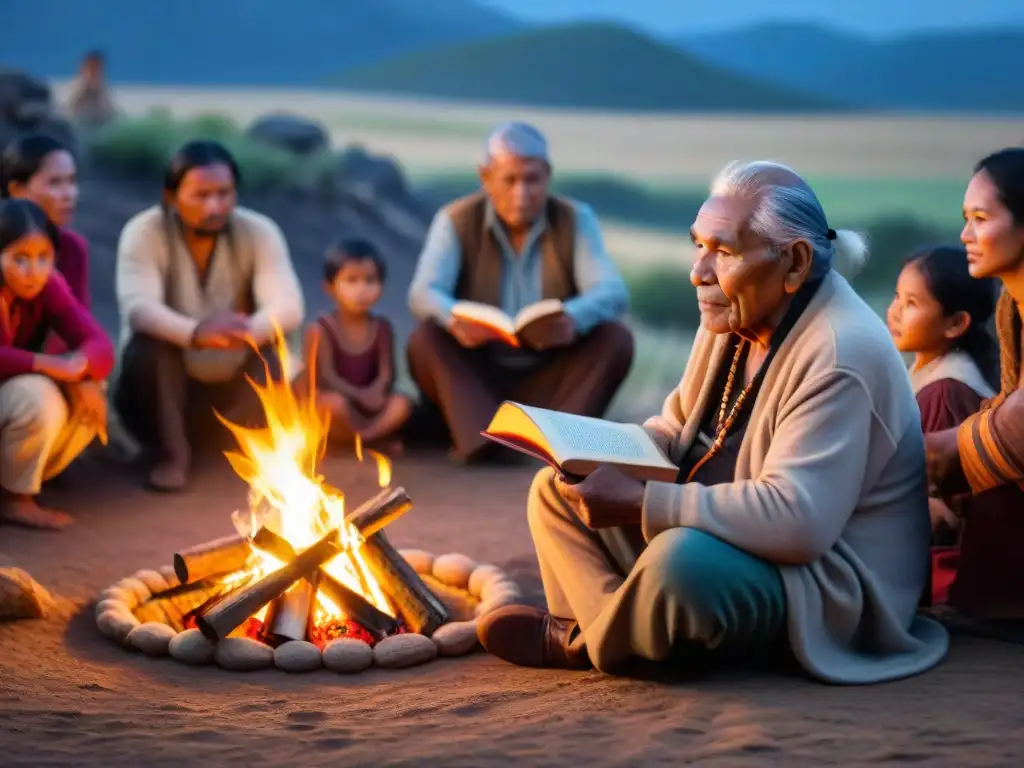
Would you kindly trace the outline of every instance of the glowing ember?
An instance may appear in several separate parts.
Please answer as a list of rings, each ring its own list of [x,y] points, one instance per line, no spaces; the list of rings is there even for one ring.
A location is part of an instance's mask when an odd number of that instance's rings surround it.
[[[318,412],[313,397],[298,399],[290,383],[293,377],[292,363],[283,335],[278,331],[274,344],[282,367],[280,380],[273,380],[268,368],[265,385],[249,380],[262,405],[266,420],[266,428],[251,429],[217,416],[237,440],[239,449],[225,454],[233,469],[249,486],[248,513],[235,513],[232,518],[240,534],[251,537],[262,525],[282,537],[298,552],[314,544],[334,528],[339,528],[339,545],[347,550],[323,566],[323,570],[392,618],[397,614],[359,551],[360,534],[344,521],[345,507],[343,493],[325,483],[316,468],[325,454],[329,424],[329,414]],[[344,613],[326,596],[318,591],[313,626],[345,621]],[[246,575],[250,578],[262,578],[286,565],[270,555],[255,548],[256,561]],[[376,462],[379,486],[383,488],[390,486],[392,474],[390,461],[383,455],[367,450]],[[266,620],[266,607],[252,617],[259,622]],[[362,462],[363,446],[357,441],[357,456]]]

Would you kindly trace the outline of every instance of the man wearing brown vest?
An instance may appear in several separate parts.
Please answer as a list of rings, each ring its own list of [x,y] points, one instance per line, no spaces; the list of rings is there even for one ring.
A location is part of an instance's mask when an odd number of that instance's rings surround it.
[[[481,435],[503,399],[600,418],[630,369],[633,356],[632,333],[617,319],[627,310],[627,289],[615,265],[606,252],[598,221],[590,206],[549,195],[550,167],[546,140],[536,128],[519,122],[499,125],[488,139],[485,163],[479,169],[483,190],[442,208],[432,223],[409,293],[410,309],[420,322],[408,340],[409,369],[425,398],[441,410],[454,444],[453,456],[468,462],[487,458],[494,449]],[[456,301],[465,300],[496,306],[510,316],[543,299],[560,299],[565,312],[526,328],[518,348],[502,342],[496,333],[452,315]]]

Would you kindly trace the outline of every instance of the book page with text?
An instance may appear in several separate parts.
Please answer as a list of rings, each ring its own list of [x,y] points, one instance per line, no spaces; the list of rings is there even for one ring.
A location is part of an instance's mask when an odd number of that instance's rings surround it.
[[[526,411],[549,437],[552,449],[560,460],[567,460],[571,458],[592,458],[599,461],[662,465],[669,463],[641,426],[633,424],[621,424],[604,420],[545,410],[538,411],[526,407]]]

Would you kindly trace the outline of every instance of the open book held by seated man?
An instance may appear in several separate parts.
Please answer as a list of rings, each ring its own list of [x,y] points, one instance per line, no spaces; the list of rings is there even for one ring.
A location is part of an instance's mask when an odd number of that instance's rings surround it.
[[[596,215],[587,205],[549,195],[550,167],[545,139],[533,126],[510,122],[495,129],[488,142],[486,163],[480,168],[483,191],[453,202],[437,214],[429,232],[409,293],[410,308],[420,322],[408,341],[409,370],[426,400],[440,408],[454,444],[454,456],[468,461],[485,457],[489,442],[480,434],[504,399],[582,415],[601,417],[627,374],[633,358],[633,337],[618,319],[627,309],[627,288],[605,249]],[[533,322],[517,324],[515,318],[532,314]]]
[[[277,329],[286,334],[300,327],[304,311],[303,297],[282,232],[272,220],[236,205],[237,165],[226,149],[212,141],[189,142],[172,158],[165,183],[165,203],[140,212],[124,226],[117,250],[116,284],[124,348],[120,373],[114,388],[114,404],[124,426],[154,457],[149,481],[156,490],[179,490],[187,481],[193,450],[204,442],[215,443],[229,433],[215,420],[214,409],[236,423],[260,418],[258,399],[246,377],[265,380],[265,362],[275,363],[272,345]]]

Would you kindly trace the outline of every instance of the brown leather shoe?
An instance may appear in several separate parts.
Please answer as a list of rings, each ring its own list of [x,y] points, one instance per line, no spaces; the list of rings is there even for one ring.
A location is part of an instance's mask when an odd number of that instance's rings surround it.
[[[591,664],[584,646],[572,648],[569,641],[576,626],[574,621],[555,617],[544,611],[529,606],[513,605],[501,608],[483,617],[478,625],[478,639],[488,652],[506,661],[520,666],[546,668],[582,670],[591,668]]]

